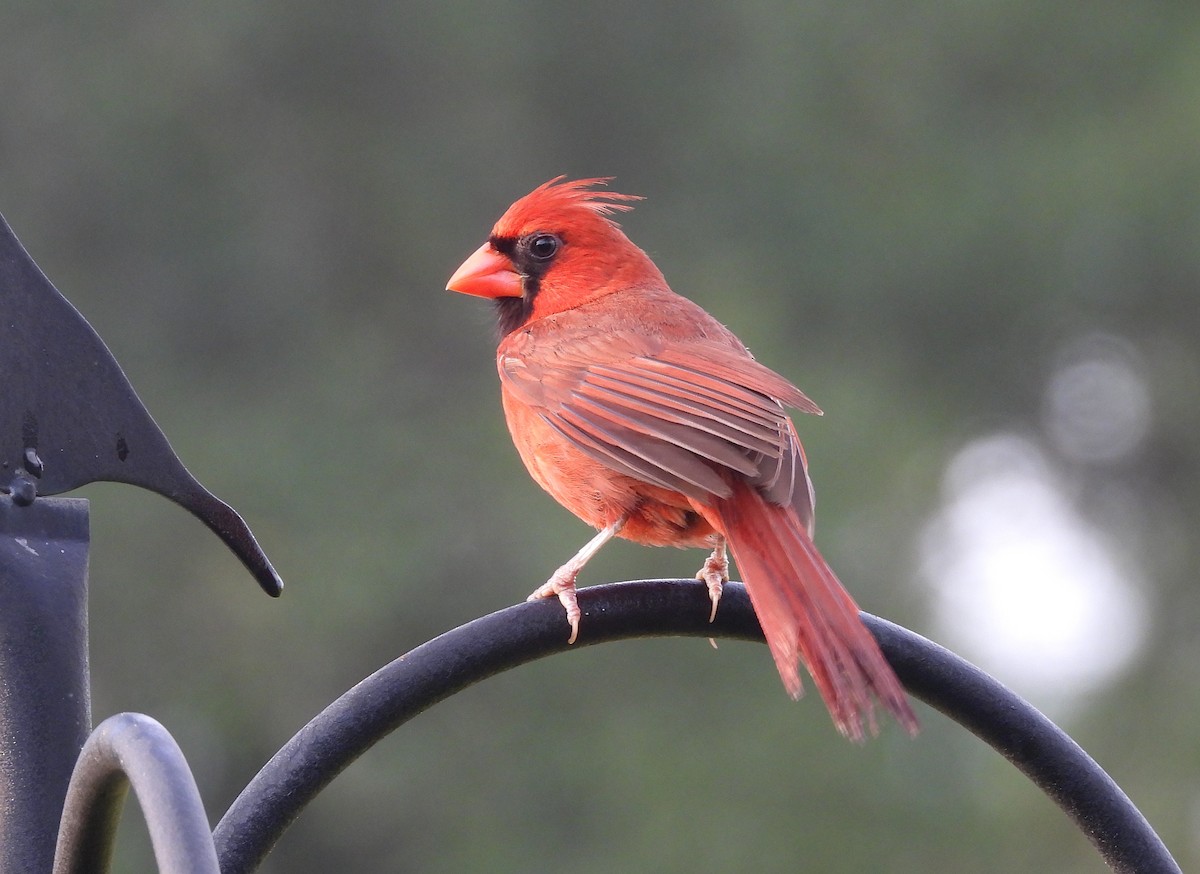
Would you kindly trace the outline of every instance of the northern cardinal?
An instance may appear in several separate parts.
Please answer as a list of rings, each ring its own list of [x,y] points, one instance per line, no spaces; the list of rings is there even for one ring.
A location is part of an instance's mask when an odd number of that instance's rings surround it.
[[[614,535],[647,545],[712,548],[697,577],[707,583],[714,617],[728,572],[726,545],[733,553],[786,690],[795,699],[803,692],[797,661],[804,661],[842,734],[861,740],[865,723],[875,734],[874,698],[912,734],[918,725],[900,683],[860,619],[856,605],[812,543],[813,494],[804,452],[784,406],[819,415],[818,407],[786,379],[757,362],[730,331],[692,301],[675,294],[651,259],[628,239],[610,215],[631,209],[638,197],[595,190],[609,178],[568,181],[558,176],[515,202],[495,224],[487,241],[457,269],[447,289],[494,300],[501,338],[497,354],[504,412],[515,446],[533,478],[560,503],[600,532],[528,599],[558,597],[565,609],[573,643],[581,622],[575,583],[580,569]]]

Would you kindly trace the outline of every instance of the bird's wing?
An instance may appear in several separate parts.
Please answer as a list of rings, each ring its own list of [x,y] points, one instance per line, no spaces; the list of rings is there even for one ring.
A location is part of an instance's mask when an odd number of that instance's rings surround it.
[[[535,410],[546,423],[583,453],[621,472],[702,501],[730,497],[729,473],[741,475],[775,504],[794,504],[805,520],[811,518],[811,500],[802,451],[783,404],[811,413],[821,412],[801,391],[739,349],[707,339],[677,340],[625,338],[610,334],[594,336],[567,344],[514,343],[503,346],[497,363],[506,391]]]

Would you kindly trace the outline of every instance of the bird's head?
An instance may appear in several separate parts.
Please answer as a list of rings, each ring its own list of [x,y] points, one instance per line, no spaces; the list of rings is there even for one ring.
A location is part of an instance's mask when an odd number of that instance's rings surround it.
[[[514,202],[496,223],[487,241],[460,266],[448,282],[448,290],[494,299],[502,336],[530,321],[570,309],[615,291],[663,282],[662,276],[648,256],[628,239],[610,215],[629,210],[640,197],[595,190],[609,181],[606,177],[563,182],[559,176]]]

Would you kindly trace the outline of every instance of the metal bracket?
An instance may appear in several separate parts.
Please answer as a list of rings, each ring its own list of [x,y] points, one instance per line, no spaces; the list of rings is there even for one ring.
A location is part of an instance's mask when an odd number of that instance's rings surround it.
[[[98,334],[44,275],[0,215],[0,377],[5,381],[0,391],[0,492],[9,493],[17,505],[28,506],[40,495],[56,495],[95,481],[119,481],[154,491],[187,509],[216,533],[243,562],[267,594],[279,596],[283,583],[243,519],[234,510],[205,489],[185,468]]]

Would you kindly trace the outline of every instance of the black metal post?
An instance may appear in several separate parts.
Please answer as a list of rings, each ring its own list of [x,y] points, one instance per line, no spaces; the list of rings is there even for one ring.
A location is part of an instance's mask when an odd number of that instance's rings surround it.
[[[40,498],[28,506],[17,506],[9,496],[0,495],[0,871],[49,871],[53,861],[60,817],[72,769],[91,728],[87,635],[88,502],[82,499]]]

